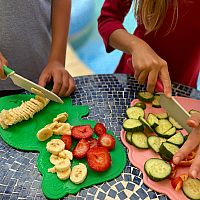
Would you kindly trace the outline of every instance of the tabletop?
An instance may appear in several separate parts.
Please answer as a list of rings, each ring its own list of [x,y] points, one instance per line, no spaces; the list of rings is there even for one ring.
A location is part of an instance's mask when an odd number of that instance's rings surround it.
[[[135,97],[136,93],[141,90],[145,90],[144,86],[138,84],[136,80],[131,76],[123,74],[102,74],[100,75],[93,75],[76,77],[77,90],[71,96],[73,105],[88,105],[90,110],[89,115],[84,119],[91,119],[97,121],[100,119],[106,126],[110,130],[114,133],[120,141],[120,132],[122,128],[122,123],[125,117],[125,111]],[[36,164],[38,153],[32,152],[26,152],[17,150],[9,146],[0,138],[0,199],[5,200],[15,200],[19,199],[34,200],[46,199],[41,190],[41,180],[42,178],[36,166]],[[91,187],[83,189],[75,195],[67,195],[64,199],[92,200],[93,199],[131,199],[135,200],[140,199],[158,199],[162,200],[169,199],[164,195],[153,191],[143,184],[142,173],[127,160],[127,164],[120,176],[117,177],[113,180]],[[172,83],[173,95],[184,96],[186,97],[199,98],[199,93],[191,88],[180,84]]]

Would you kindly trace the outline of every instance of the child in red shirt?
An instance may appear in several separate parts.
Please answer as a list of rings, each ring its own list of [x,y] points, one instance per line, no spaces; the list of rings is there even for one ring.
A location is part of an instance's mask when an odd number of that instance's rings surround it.
[[[138,25],[133,35],[128,33],[123,26],[123,21],[129,10],[133,1],[131,0],[105,0],[98,21],[98,28],[106,47],[107,52],[110,52],[115,49],[118,49],[124,52],[115,72],[133,74],[140,84],[147,82],[147,90],[153,93],[158,77],[163,84],[164,92],[167,96],[171,96],[171,80],[183,84],[196,88],[198,76],[200,69],[200,24],[195,20],[200,18],[200,1],[198,0],[139,0],[135,0],[135,13]],[[193,132],[189,136],[188,140],[178,153],[174,157],[174,162],[177,163],[190,153],[195,147],[199,147],[196,158],[190,169],[190,175],[196,178],[199,171],[200,173],[200,159],[197,158],[200,156],[200,115],[196,115],[189,119],[188,124],[193,128]],[[128,60],[132,60],[132,67],[128,66]]]

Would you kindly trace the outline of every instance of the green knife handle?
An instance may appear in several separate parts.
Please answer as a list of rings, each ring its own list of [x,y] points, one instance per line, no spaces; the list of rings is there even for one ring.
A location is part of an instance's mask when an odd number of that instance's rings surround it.
[[[13,71],[13,70],[8,67],[4,65],[3,68],[5,75],[7,76],[15,71]]]

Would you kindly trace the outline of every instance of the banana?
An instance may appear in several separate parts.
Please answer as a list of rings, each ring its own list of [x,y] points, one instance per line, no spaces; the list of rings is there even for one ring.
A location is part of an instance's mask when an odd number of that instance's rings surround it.
[[[53,129],[53,133],[56,135],[71,135],[71,125],[68,123],[62,123],[60,122],[57,124],[56,125]]]
[[[45,127],[49,128],[53,130],[53,128],[59,123],[57,121],[46,125]]]
[[[44,141],[51,137],[53,135],[53,131],[51,129],[47,128],[44,128],[40,129],[37,133],[37,137],[39,141]]]
[[[73,155],[71,151],[65,150],[62,151],[57,155],[61,158],[65,158],[63,159],[69,158],[67,159],[71,160],[73,159]]]
[[[52,154],[50,157],[50,162],[54,165],[56,165],[63,161],[65,158],[61,157],[58,155],[59,156]],[[60,154],[60,153],[59,152],[59,154]]]
[[[71,168],[68,169],[68,170],[60,172],[57,172],[57,175],[60,180],[67,180],[70,176],[71,172]]]
[[[65,112],[63,113],[61,113],[57,115],[57,117],[53,119],[53,122],[57,121],[58,122],[64,123],[67,119],[68,118],[68,114]]]
[[[48,172],[52,173],[56,173],[56,169],[55,166],[53,167],[48,169]]]
[[[58,139],[52,139],[51,141],[47,143],[46,147],[47,151],[55,155],[57,155],[62,151],[65,149],[65,144],[62,140]]]
[[[72,171],[70,175],[70,179],[73,183],[78,184],[82,183],[85,179],[87,175],[87,169],[86,165],[82,164],[84,163],[79,163],[79,164],[73,167],[72,170]]]
[[[69,159],[67,158],[57,164],[55,166],[56,172],[66,171],[67,170],[71,167],[71,163]]]

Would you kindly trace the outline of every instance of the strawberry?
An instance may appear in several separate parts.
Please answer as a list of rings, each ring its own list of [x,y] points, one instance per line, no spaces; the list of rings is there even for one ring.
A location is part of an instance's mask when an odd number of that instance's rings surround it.
[[[107,170],[111,165],[111,157],[109,151],[104,147],[94,147],[89,150],[88,149],[87,156],[87,162],[89,167],[93,170],[97,172],[102,172]]]
[[[82,139],[87,139],[91,137],[93,133],[93,130],[90,125],[78,125],[80,126],[75,126],[71,129],[71,133],[74,138],[79,140]]]
[[[94,128],[94,132],[95,132],[97,136],[99,136],[103,134],[106,134],[106,129],[104,125],[105,124],[99,123],[97,123]]]
[[[67,135],[62,135],[61,139],[65,144],[65,148],[66,150],[70,150],[72,145],[72,140],[71,136]]]
[[[115,138],[111,135],[107,134],[105,134],[101,135],[98,139],[98,146],[102,146],[107,148],[108,150],[112,150],[115,146],[116,140],[115,142]]]
[[[97,139],[95,138],[89,138],[87,141],[89,142],[90,148],[90,149],[94,147],[98,146],[97,141]]]
[[[86,157],[87,153],[87,151],[88,151],[90,147],[89,142],[85,139],[81,139],[76,145],[73,150],[72,153],[74,157],[74,158],[78,159],[82,159],[82,158]]]

